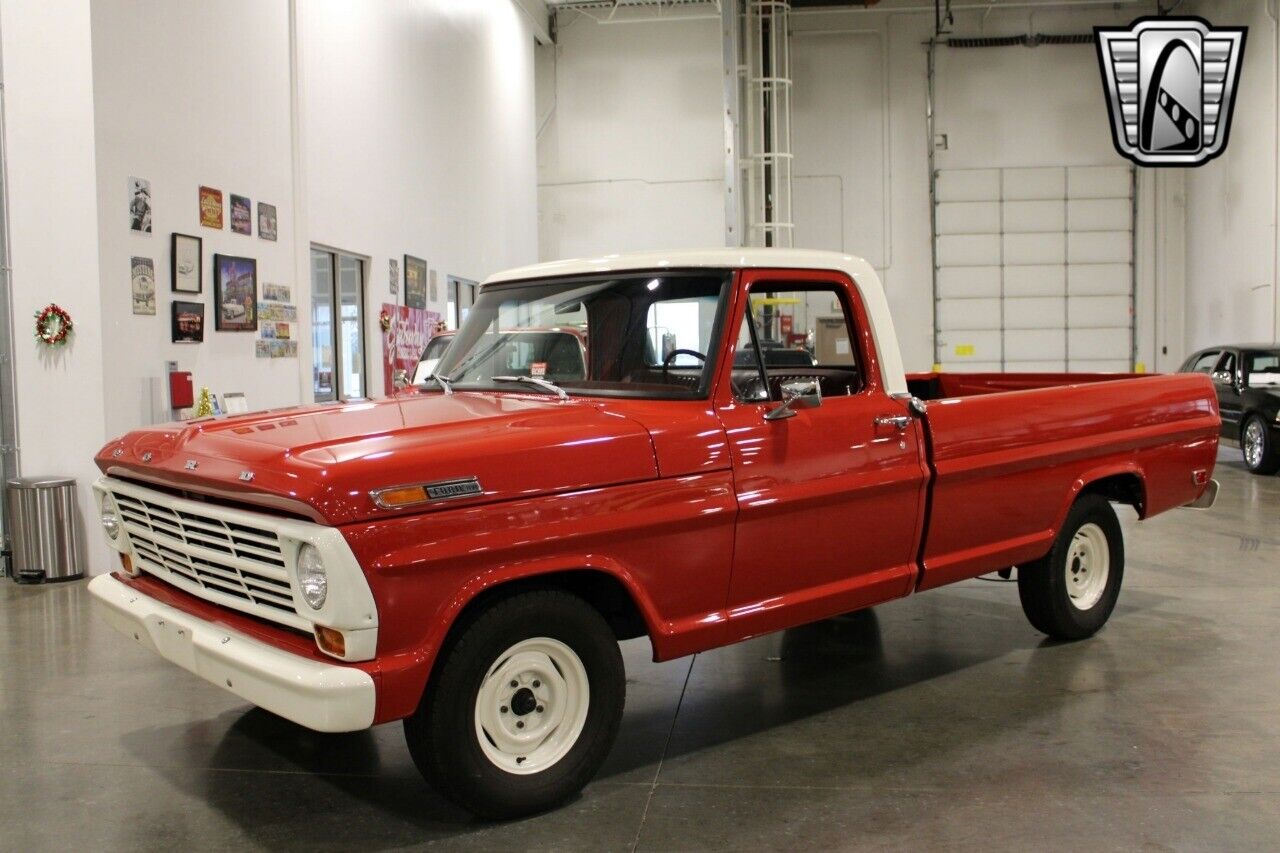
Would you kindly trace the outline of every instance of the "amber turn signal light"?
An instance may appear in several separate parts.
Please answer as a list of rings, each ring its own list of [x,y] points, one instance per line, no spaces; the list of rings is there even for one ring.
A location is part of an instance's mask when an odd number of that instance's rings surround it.
[[[374,499],[377,504],[385,508],[395,508],[425,502],[428,498],[425,487],[421,485],[380,490],[374,493]]]
[[[120,553],[119,557],[122,568],[125,573],[131,576],[136,576],[137,573],[133,566],[131,558],[128,554]]]
[[[337,657],[345,657],[345,638],[342,632],[325,626],[315,626],[315,635],[317,644],[322,651]]]

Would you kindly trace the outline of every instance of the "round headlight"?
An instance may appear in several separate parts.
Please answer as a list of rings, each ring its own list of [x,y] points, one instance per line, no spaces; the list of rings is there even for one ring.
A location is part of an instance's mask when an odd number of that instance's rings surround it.
[[[324,605],[327,595],[327,575],[319,551],[311,544],[303,544],[299,552],[297,568],[298,583],[303,598],[312,609],[318,610]]]
[[[101,515],[101,523],[105,532],[109,539],[114,541],[118,538],[121,526],[118,515],[113,507],[104,506]]]

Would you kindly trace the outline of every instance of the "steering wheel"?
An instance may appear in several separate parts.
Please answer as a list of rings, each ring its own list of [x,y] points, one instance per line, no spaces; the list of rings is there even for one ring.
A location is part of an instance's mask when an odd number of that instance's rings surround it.
[[[668,353],[663,360],[662,369],[665,380],[671,362],[675,356],[683,354],[693,356],[699,359],[705,364],[707,357],[705,354],[689,349],[681,349],[677,348]]]

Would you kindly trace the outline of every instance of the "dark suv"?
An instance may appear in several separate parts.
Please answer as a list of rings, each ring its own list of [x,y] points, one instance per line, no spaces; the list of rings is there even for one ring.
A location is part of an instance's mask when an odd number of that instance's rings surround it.
[[[1191,355],[1181,367],[1179,372],[1198,372],[1210,375],[1216,388],[1222,420],[1221,433],[1224,438],[1239,442],[1246,467],[1254,474],[1264,475],[1277,473],[1280,466],[1280,344],[1259,344],[1255,345],[1229,345],[1203,349]]]

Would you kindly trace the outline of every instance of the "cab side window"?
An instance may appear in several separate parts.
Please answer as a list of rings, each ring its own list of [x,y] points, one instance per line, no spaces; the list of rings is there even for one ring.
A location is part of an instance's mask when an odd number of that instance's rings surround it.
[[[794,381],[817,381],[824,397],[848,396],[858,393],[863,387],[863,375],[856,346],[856,336],[840,291],[833,284],[799,287],[794,284],[775,286],[765,284],[752,287],[738,334],[733,373],[735,392],[740,400],[752,402],[781,399],[781,384]]]
[[[1216,373],[1224,373],[1232,377],[1235,377],[1236,365],[1236,358],[1235,353],[1229,351],[1222,354],[1222,356],[1214,371]]]
[[[1212,373],[1217,362],[1221,354],[1220,351],[1214,350],[1202,354],[1194,360],[1187,370],[1187,372],[1197,372],[1207,374]]]

